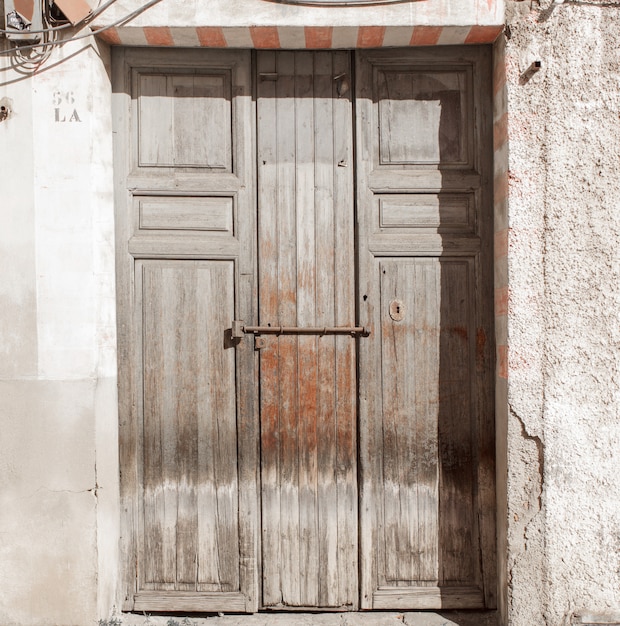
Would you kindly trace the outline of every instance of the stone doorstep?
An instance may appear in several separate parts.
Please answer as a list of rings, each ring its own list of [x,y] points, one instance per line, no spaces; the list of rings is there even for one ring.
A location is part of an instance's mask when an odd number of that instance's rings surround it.
[[[114,616],[107,621],[100,621],[101,626],[464,626],[498,626],[497,613],[472,611],[455,612],[447,611],[441,613],[425,612],[315,613],[261,613],[249,615],[225,615],[205,617],[155,615],[142,615],[125,613]]]
[[[576,626],[620,626],[620,610],[600,613],[580,612],[574,614],[571,620],[571,625]]]

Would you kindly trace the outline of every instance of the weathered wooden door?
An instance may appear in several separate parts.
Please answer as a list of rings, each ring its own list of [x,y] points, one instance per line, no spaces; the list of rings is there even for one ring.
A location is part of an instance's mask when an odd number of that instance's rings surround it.
[[[491,159],[489,54],[476,47],[426,50],[328,51],[115,50],[115,93],[120,405],[125,609],[153,611],[255,611],[261,609],[422,609],[494,607],[495,591]]]
[[[152,611],[255,611],[258,607],[258,475],[255,358],[251,342],[234,342],[230,332],[232,320],[255,317],[255,165],[251,60],[249,52],[115,49],[115,147],[117,222],[119,328],[119,377],[121,432],[122,553],[125,559],[124,589],[125,609]]]
[[[344,52],[265,52],[258,55],[257,77],[259,313],[261,326],[288,327],[287,333],[260,336],[265,345],[260,350],[262,544],[263,604],[270,608],[305,607],[355,608],[358,603],[357,548],[356,336],[351,334],[327,334],[318,328],[339,329],[356,326],[355,287],[353,161],[350,53]]]
[[[356,79],[359,293],[360,321],[373,331],[359,346],[361,505],[361,603],[364,608],[474,608],[495,606],[495,537],[492,303],[492,239],[490,77],[488,48],[439,48],[430,50],[368,51],[358,53]]]

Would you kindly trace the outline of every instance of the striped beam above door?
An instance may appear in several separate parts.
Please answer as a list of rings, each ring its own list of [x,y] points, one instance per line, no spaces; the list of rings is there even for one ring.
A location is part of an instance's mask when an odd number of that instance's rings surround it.
[[[146,26],[142,27],[103,28],[95,32],[101,39],[113,45],[226,48],[287,49],[340,49],[472,44],[492,43],[504,29],[502,25],[474,25],[470,26],[393,26],[299,27],[285,26],[215,27],[206,26],[190,27]]]

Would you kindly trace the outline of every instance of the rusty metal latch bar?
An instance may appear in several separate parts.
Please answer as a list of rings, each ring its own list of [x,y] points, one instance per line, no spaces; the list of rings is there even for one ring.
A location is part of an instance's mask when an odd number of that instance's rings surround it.
[[[270,334],[281,335],[285,334],[292,335],[336,335],[369,336],[370,332],[366,327],[356,326],[326,327],[309,327],[287,326],[245,326],[242,321],[234,320],[232,323],[232,338],[240,338],[245,334],[261,335],[262,334]]]

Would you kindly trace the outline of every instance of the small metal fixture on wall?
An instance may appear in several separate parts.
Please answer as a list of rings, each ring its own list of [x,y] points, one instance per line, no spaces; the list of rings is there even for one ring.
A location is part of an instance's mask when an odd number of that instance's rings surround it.
[[[6,38],[17,43],[38,43],[41,39],[41,31],[43,27],[42,9],[41,0],[5,0],[4,4],[6,25]]]

